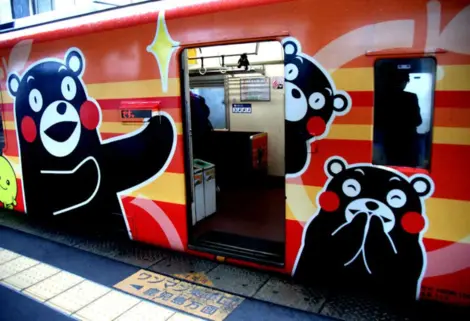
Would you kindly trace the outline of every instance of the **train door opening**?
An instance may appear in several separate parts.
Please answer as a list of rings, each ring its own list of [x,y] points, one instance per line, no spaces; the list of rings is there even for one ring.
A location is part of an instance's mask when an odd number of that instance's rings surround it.
[[[282,45],[275,41],[259,42],[185,49],[181,57],[183,78],[182,87],[184,95],[184,121],[188,207],[188,228],[190,248],[227,257],[247,260],[263,264],[282,266],[284,262],[285,242],[285,141],[284,56]]]

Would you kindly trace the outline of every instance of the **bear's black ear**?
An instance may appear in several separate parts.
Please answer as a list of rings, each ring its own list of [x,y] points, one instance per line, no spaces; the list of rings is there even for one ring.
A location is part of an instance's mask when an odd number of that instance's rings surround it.
[[[334,95],[333,102],[333,107],[336,112],[342,112],[346,110],[349,106],[349,102],[347,98],[342,94],[338,93],[339,94]]]
[[[328,174],[333,177],[343,171],[347,168],[347,164],[346,161],[339,157],[331,157],[331,158],[327,160],[326,164],[325,169]]]
[[[20,83],[20,78],[16,73],[12,73],[8,76],[7,85],[9,94],[13,97],[16,97],[17,94],[19,89]]]
[[[429,177],[424,175],[423,175],[418,174],[411,177],[410,182],[417,194],[421,197],[429,197],[433,190],[433,183]]]
[[[84,60],[83,55],[80,50],[76,48],[72,48],[67,52],[65,60],[66,62],[67,67],[77,76],[81,76],[82,73],[84,69]]]
[[[289,39],[283,43],[283,46],[285,55],[296,55],[299,51],[300,53],[300,46],[296,41],[292,40]]]

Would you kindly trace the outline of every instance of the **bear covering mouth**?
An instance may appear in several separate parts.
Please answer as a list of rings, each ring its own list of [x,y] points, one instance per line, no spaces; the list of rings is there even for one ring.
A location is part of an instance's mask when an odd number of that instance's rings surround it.
[[[372,221],[374,221],[374,225],[382,225],[383,231],[389,242],[394,253],[397,254],[397,250],[393,241],[389,234],[395,223],[393,213],[385,204],[380,204],[377,208],[383,208],[383,212],[358,209],[350,209],[355,207],[355,204],[350,204],[345,214],[347,222],[342,225],[331,234],[333,236],[340,232],[347,233],[347,228],[358,229],[363,226],[363,233],[361,243],[355,255],[348,261],[344,263],[344,266],[348,266],[358,259],[360,255],[368,274],[373,274],[367,262],[367,258],[366,245],[370,244],[373,240],[369,237],[368,239],[369,229]],[[374,201],[368,201],[358,200],[354,202],[360,201],[365,203],[376,204]]]
[[[295,278],[305,282],[325,283],[329,286],[336,284],[347,284],[351,283],[379,294],[399,293],[402,297],[415,298],[419,296],[419,290],[426,262],[426,256],[422,238],[427,227],[427,221],[424,208],[424,199],[433,194],[434,184],[428,176],[419,174],[409,177],[395,170],[366,163],[348,165],[345,160],[334,155],[325,162],[324,170],[328,178],[322,190],[317,197],[317,211],[305,225],[303,234],[302,245],[298,253],[293,273]]]

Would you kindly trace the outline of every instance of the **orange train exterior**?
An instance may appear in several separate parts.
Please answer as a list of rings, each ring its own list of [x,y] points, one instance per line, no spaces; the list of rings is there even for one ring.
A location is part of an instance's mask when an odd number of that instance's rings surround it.
[[[307,148],[305,162],[286,177],[286,254],[283,272],[291,274],[307,270],[312,263],[311,253],[318,255],[316,265],[339,263],[345,269],[354,258],[366,277],[380,277],[381,273],[391,273],[381,260],[404,276],[403,289],[410,296],[461,304],[470,304],[470,0],[434,1],[375,1],[249,0],[225,0],[171,7],[171,2],[143,4],[0,34],[0,76],[2,115],[5,137],[0,183],[6,192],[0,195],[3,207],[33,215],[50,215],[92,209],[122,214],[131,239],[216,259],[213,255],[188,251],[187,218],[180,67],[180,53],[185,48],[247,41],[278,40],[283,43],[286,57],[286,118],[294,123],[301,118],[290,103],[288,96],[289,85],[305,88],[297,82],[307,63],[331,94],[326,100],[329,117],[306,124],[318,131],[305,143],[316,148]],[[379,57],[414,57],[433,56],[437,61],[433,116],[432,153],[429,171],[372,166],[374,63]],[[380,206],[387,206],[389,226],[378,216],[362,214],[344,219],[348,198],[360,201],[357,190],[380,189],[391,181],[394,185],[384,192]],[[370,248],[365,236],[358,250],[342,253],[340,239],[347,243],[354,233],[342,234],[339,228],[323,233],[332,223],[330,217],[342,218],[344,229],[363,223],[371,230],[380,225],[382,233],[374,234],[383,249]],[[153,115],[148,123],[122,121],[120,111],[127,103],[145,106]],[[234,263],[272,269],[237,260],[226,259]],[[343,259],[330,258],[339,251]],[[286,138],[286,152],[291,141]]]

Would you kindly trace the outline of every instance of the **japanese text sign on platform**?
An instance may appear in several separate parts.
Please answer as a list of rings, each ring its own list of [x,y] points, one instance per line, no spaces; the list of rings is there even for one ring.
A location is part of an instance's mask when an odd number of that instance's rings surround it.
[[[208,319],[218,321],[224,319],[243,302],[243,298],[212,289],[176,279],[159,274],[144,270],[140,270],[126,279],[115,285],[114,287],[126,292],[166,306],[180,310]]]

